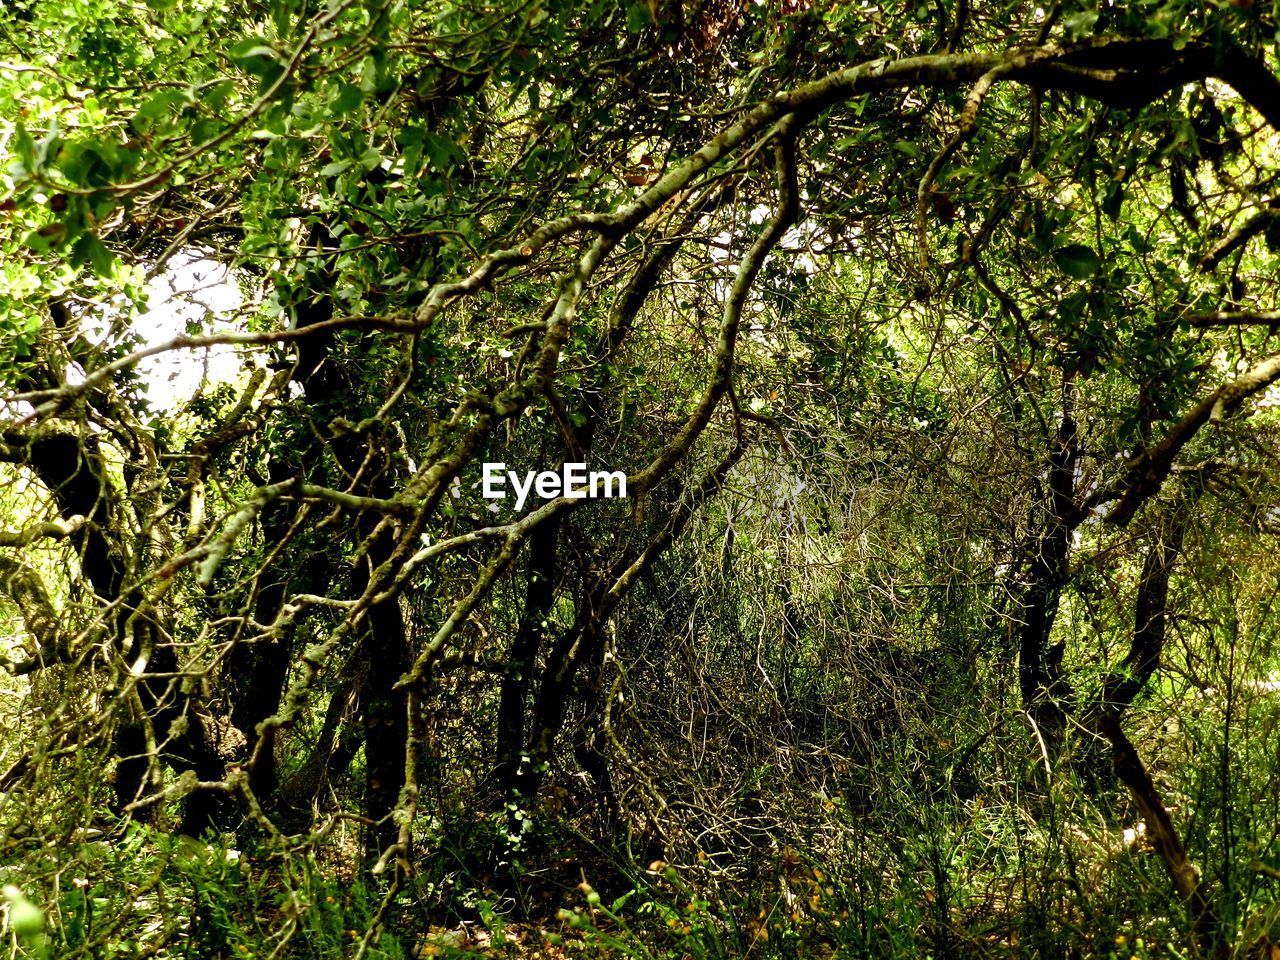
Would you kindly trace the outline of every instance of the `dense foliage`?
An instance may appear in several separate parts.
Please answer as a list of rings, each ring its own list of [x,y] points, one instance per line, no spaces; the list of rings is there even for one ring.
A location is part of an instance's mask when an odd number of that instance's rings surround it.
[[[19,955],[113,957],[590,955],[648,957],[1280,957],[1280,440],[1279,265],[1280,53],[1272,4],[1152,0],[1130,4],[681,0],[10,0],[0,11],[0,657],[0,867],[7,934]],[[626,498],[484,498],[483,464],[501,462],[518,474],[574,463],[627,475]]]

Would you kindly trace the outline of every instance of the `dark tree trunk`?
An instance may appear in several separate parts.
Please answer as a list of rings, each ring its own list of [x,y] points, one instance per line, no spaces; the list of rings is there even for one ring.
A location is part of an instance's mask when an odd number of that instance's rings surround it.
[[[1121,672],[1109,675],[1104,680],[1101,698],[1101,708],[1118,716],[1131,705],[1160,666],[1168,624],[1168,598],[1171,572],[1180,555],[1187,516],[1185,509],[1179,507],[1166,532],[1157,532],[1146,553],[1136,596],[1134,627],[1129,651],[1123,663]]]
[[[279,710],[293,651],[294,630],[286,629],[280,634],[263,641],[237,644],[227,661],[231,721],[246,739],[246,756],[253,756],[259,739],[258,725]],[[309,592],[318,592],[329,579],[321,558],[313,557],[302,562],[300,571],[290,576],[288,560],[266,570],[254,604],[254,616],[258,623],[270,623],[275,620],[289,592],[300,585],[293,580],[301,580]],[[278,777],[274,738],[276,731],[272,728],[267,735],[273,742],[266,744],[250,772],[250,784],[260,803],[269,809],[275,806]],[[286,537],[297,514],[297,504],[273,500],[265,506],[259,516],[264,544],[280,544]],[[268,474],[268,483],[279,483],[297,474],[293,465],[278,460],[271,463]]]
[[[362,744],[363,736],[357,719],[363,712],[361,701],[367,672],[367,662],[363,650],[359,650],[344,666],[336,690],[331,694],[320,732],[305,761],[279,786],[279,803],[287,821],[296,823],[299,816],[308,813],[332,779],[347,770]]]
[[[1110,715],[1118,722],[1142,693],[1160,667],[1168,625],[1168,602],[1171,573],[1180,556],[1186,527],[1192,509],[1202,491],[1202,484],[1197,478],[1179,502],[1173,504],[1166,519],[1154,532],[1146,553],[1136,595],[1133,628],[1129,650],[1120,668],[1104,677],[1096,701],[1089,706],[1088,717]],[[1090,790],[1097,792],[1114,784],[1105,761],[1105,745],[1095,740],[1081,751],[1076,766]]]
[[[366,664],[361,703],[365,754],[365,814],[379,824],[367,837],[366,854],[371,862],[376,860],[387,847],[397,842],[399,828],[390,816],[398,802],[405,783],[405,760],[409,734],[407,691],[393,689],[411,663],[406,625],[399,597],[393,597],[370,607],[362,643]],[[368,586],[370,572],[389,559],[395,547],[394,539],[385,531],[374,540],[356,583],[357,595]]]
[[[1217,960],[1224,960],[1230,953],[1228,945],[1219,937],[1216,913],[1201,887],[1197,870],[1187,854],[1160,793],[1136,749],[1123,730],[1117,717],[1107,712],[1094,716],[1095,731],[1110,743],[1116,775],[1127,788],[1143,818],[1148,834],[1170,877],[1176,892],[1187,905],[1192,915],[1192,935],[1196,952],[1211,956]]]
[[[280,634],[259,642],[237,644],[227,661],[231,720],[246,739],[246,756],[253,756],[259,741],[258,725],[279,711],[293,655],[294,630],[290,627]],[[331,579],[333,566],[324,555],[313,554],[299,561],[284,556],[273,569],[266,569],[253,606],[257,623],[273,623],[291,591],[322,592]],[[315,404],[329,401],[342,390],[337,371],[324,365],[333,339],[326,335],[305,338],[297,343],[297,361],[292,378]],[[323,449],[311,431],[298,431],[306,439],[299,450],[276,452],[269,464],[267,482],[273,485],[307,473],[306,464],[323,462]],[[273,727],[267,734],[273,741],[264,745],[250,773],[250,786],[265,809],[275,808],[279,783],[274,739],[277,732]],[[284,542],[301,508],[296,503],[278,500],[268,503],[259,514],[263,543],[273,546]],[[332,309],[327,297],[300,303],[295,308],[295,326],[306,327],[331,319]]]
[[[1077,459],[1076,424],[1068,411],[1062,418],[1049,459],[1046,491],[1042,508],[1042,529],[1032,553],[1027,585],[1023,594],[1018,634],[1019,685],[1022,702],[1050,759],[1056,755],[1066,729],[1066,705],[1070,697],[1062,669],[1062,647],[1052,647],[1050,640],[1065,579],[1071,536],[1079,521],[1074,493],[1074,472]]]
[[[535,667],[557,587],[557,553],[560,530],[559,518],[555,517],[533,531],[530,540],[525,603],[518,629],[511,646],[501,683],[500,700],[497,715],[495,781],[507,803],[518,802],[518,776],[524,749],[528,699],[535,672]]]
[[[587,648],[603,641],[599,631],[592,631],[588,621],[589,616],[584,613],[577,624],[559,637],[548,655],[532,715],[526,751],[527,760],[521,764],[515,779],[516,794],[532,805],[541,787],[558,738],[564,724],[573,683],[581,664],[591,658]]]

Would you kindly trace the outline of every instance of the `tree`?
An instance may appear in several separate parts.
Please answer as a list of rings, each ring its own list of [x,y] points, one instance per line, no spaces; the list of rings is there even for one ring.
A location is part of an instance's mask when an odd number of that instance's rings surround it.
[[[881,803],[875,771],[887,743],[928,820],[940,769],[954,782],[1005,738],[1005,684],[1016,685],[1019,735],[1050,818],[1060,771],[1096,763],[1104,740],[1190,913],[1193,946],[1222,954],[1242,929],[1228,883],[1206,895],[1157,781],[1126,729],[1133,706],[1159,684],[1188,530],[1270,528],[1271,414],[1250,415],[1280,374],[1270,347],[1275,207],[1268,164],[1280,112],[1271,16],[1250,5],[969,9],[967,4],[846,5],[309,3],[167,5],[19,3],[2,15],[12,66],[0,91],[9,164],[3,200],[6,514],[0,569],[22,638],[7,667],[32,705],[7,775],[9,855],[43,877],[30,832],[58,847],[89,823],[116,834],[139,820],[197,836],[235,830],[285,861],[352,819],[362,825],[365,869],[389,880],[360,949],[453,830],[491,887],[521,897],[523,868],[552,856],[550,821],[586,823],[611,842],[634,836],[658,853],[742,865],[791,826],[766,797],[777,742],[824,759],[804,777],[850,776],[852,805]],[[243,302],[159,341],[147,331],[148,282],[194,261],[229,269]],[[628,498],[486,502],[479,492],[481,464],[501,461],[520,473],[576,463],[626,472]],[[231,348],[243,367],[170,410],[150,398],[144,360]],[[734,799],[712,800],[694,758],[712,741],[732,759],[710,779]],[[1100,579],[1131,576],[1108,619],[1096,611]],[[937,881],[935,947],[953,950],[943,881]],[[753,633],[777,644],[734,673]],[[847,576],[833,580],[807,569],[835,555]],[[697,714],[707,730],[702,748],[684,731]],[[947,712],[983,718],[943,731]]]

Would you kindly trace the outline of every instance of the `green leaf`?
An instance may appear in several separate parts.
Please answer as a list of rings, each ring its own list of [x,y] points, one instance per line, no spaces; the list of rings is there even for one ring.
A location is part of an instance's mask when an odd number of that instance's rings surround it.
[[[228,53],[232,60],[239,62],[260,57],[275,60],[277,56],[275,49],[260,38],[248,38],[237,43],[230,48]]]
[[[631,33],[639,33],[654,24],[648,3],[644,2],[632,2],[627,5],[626,12],[627,30]]]
[[[77,240],[72,249],[71,260],[75,264],[89,263],[97,275],[105,277],[109,276],[113,273],[116,262],[116,258],[97,236],[91,233],[85,233]]]
[[[893,147],[898,152],[912,159],[918,159],[923,155],[920,146],[910,141],[900,139],[894,142]]]
[[[378,84],[378,64],[374,57],[371,56],[366,58],[362,66],[360,86],[361,90],[366,93],[372,93],[376,91]]]
[[[452,165],[453,160],[460,154],[459,148],[448,138],[432,133],[424,133],[422,139],[423,150],[435,168],[442,172],[447,171]]]
[[[1058,267],[1070,277],[1080,280],[1086,280],[1096,275],[1101,268],[1101,260],[1095,251],[1090,247],[1080,244],[1071,244],[1059,248],[1052,253]]]
[[[34,903],[16,886],[6,885],[3,889],[4,899],[8,901],[8,927],[16,936],[19,942],[30,955],[43,958],[48,956],[48,943],[45,937],[45,918],[44,911]]]
[[[335,92],[330,102],[332,113],[336,116],[341,116],[349,113],[358,108],[363,101],[364,94],[360,87],[345,82]]]
[[[48,253],[56,244],[60,243],[63,235],[63,229],[60,224],[52,224],[43,228],[29,232],[24,239],[24,243],[27,248],[36,253]]]
[[[189,87],[187,92],[192,101],[198,98],[201,103],[210,109],[217,110],[223,108],[234,89],[234,83],[230,80],[222,80],[203,88]]]
[[[283,72],[284,67],[276,50],[258,38],[248,38],[232,46],[228,52],[231,59],[245,72],[258,77],[266,84],[273,82]]]
[[[278,34],[283,37],[289,35],[291,23],[292,5],[288,0],[272,0],[270,5],[272,21]]]
[[[189,95],[185,89],[180,91],[163,91],[152,96],[138,110],[137,117],[144,120],[153,120],[162,116],[175,104],[187,101]]]
[[[1098,11],[1084,11],[1077,13],[1071,14],[1063,18],[1063,29],[1068,38],[1077,39],[1087,35],[1093,31],[1099,17]]]
[[[22,120],[18,119],[15,125],[14,146],[15,152],[22,163],[27,172],[34,172],[36,165],[36,147],[34,141]]]
[[[1106,187],[1101,205],[1102,210],[1112,221],[1117,220],[1122,210],[1125,197],[1124,184],[1113,181]]]

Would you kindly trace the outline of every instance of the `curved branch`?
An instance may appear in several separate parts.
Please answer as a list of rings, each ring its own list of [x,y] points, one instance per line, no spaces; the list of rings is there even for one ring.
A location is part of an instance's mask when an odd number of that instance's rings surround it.
[[[65,539],[79,530],[85,522],[85,516],[77,514],[66,519],[42,522],[18,531],[0,530],[0,547],[26,547],[40,539]]]
[[[696,408],[678,434],[648,465],[629,480],[629,487],[637,498],[641,497],[686,455],[708,424],[715,409],[730,386],[733,372],[738,329],[746,300],[767,257],[795,221],[799,212],[799,196],[795,158],[794,117],[788,117],[779,123],[777,130],[778,139],[775,150],[779,197],[777,209],[763,232],[742,258],[724,308],[710,379]]]
[[[1194,328],[1207,328],[1258,325],[1272,326],[1280,323],[1280,311],[1218,311],[1213,313],[1193,315],[1185,318],[1187,323]]]
[[[955,133],[933,159],[921,180],[917,191],[916,222],[919,245],[920,267],[926,270],[929,265],[929,247],[927,233],[927,212],[929,195],[942,168],[963,144],[975,134],[978,128],[978,115],[984,98],[998,79],[1012,69],[1011,65],[1003,64],[982,75],[970,90],[959,118],[958,127]]]
[[[1236,379],[1215,389],[1172,427],[1161,441],[1134,458],[1116,488],[1091,498],[1090,506],[1118,497],[1118,501],[1105,518],[1108,523],[1119,526],[1126,524],[1146,501],[1157,492],[1171,471],[1176,457],[1206,423],[1216,423],[1235,410],[1248,398],[1261,391],[1280,378],[1280,355],[1275,355],[1256,365]]]
[[[1211,269],[1254,237],[1262,233],[1280,217],[1280,199],[1273,198],[1267,202],[1266,207],[1253,213],[1245,222],[1213,246],[1199,261],[1199,267],[1206,269]]]

